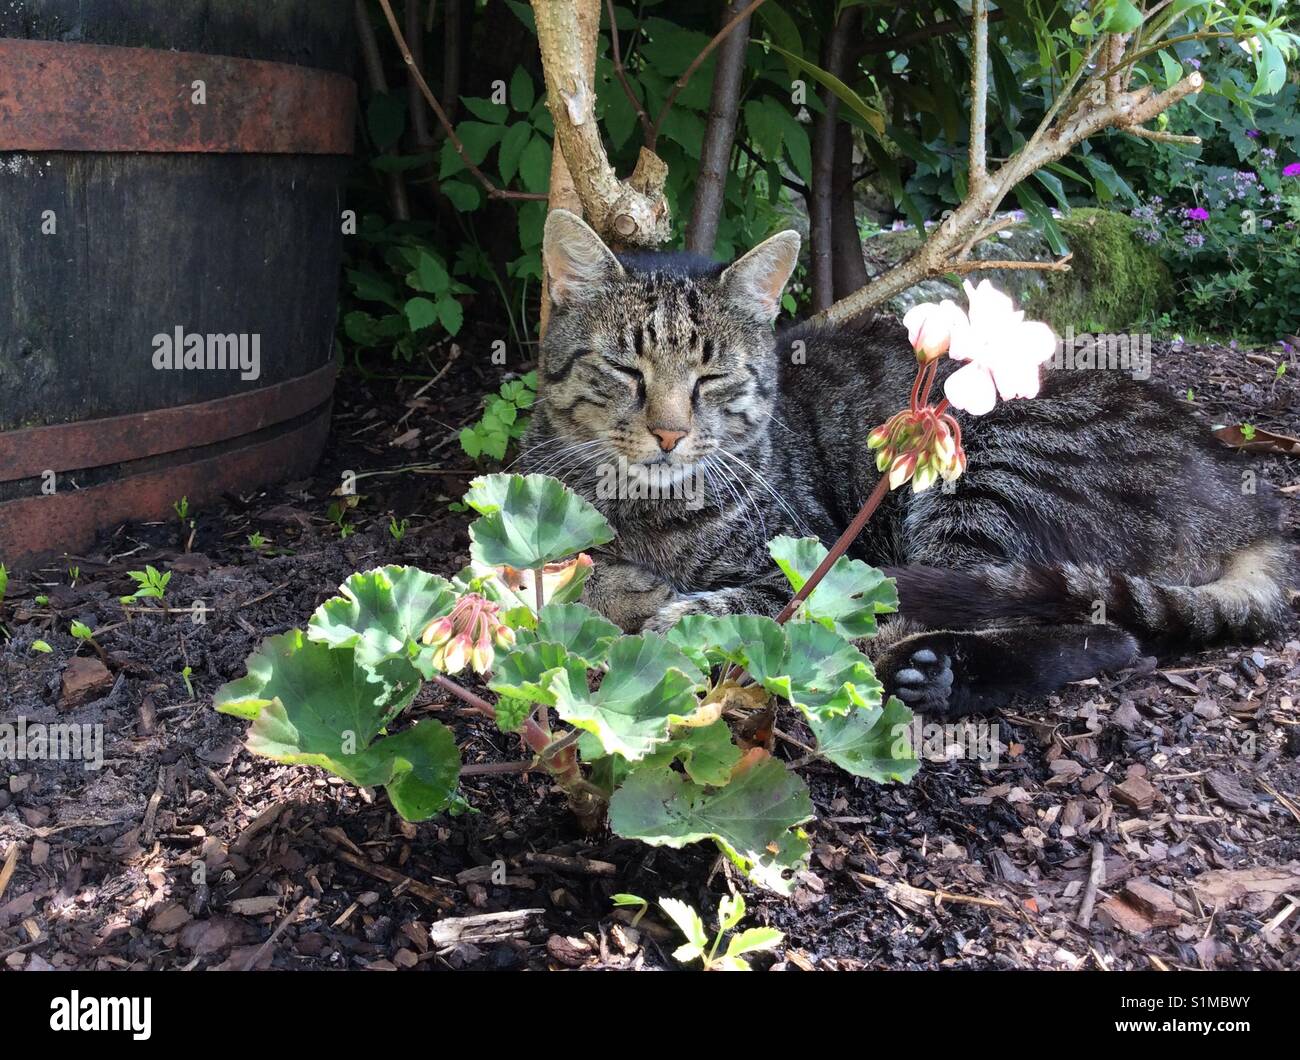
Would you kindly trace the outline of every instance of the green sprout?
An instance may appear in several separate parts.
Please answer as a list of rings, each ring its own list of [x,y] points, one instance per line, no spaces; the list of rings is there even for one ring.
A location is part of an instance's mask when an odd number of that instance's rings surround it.
[[[164,601],[166,590],[171,578],[171,572],[163,574],[151,565],[146,565],[145,571],[127,571],[128,576],[139,585],[135,593],[119,598],[123,604],[147,598],[151,598]]]
[[[400,543],[403,541],[409,529],[409,519],[404,518],[398,523],[395,517],[390,516],[390,520],[388,529],[391,536],[395,542]]]
[[[268,539],[259,532],[255,532],[247,536],[247,541],[250,547],[259,552],[263,551],[266,547],[268,543]]]
[[[705,971],[747,971],[751,969],[743,954],[769,950],[780,944],[784,937],[781,932],[771,928],[752,928],[730,936],[726,951],[719,957],[718,951],[725,935],[733,929],[745,915],[746,907],[742,895],[723,897],[718,906],[718,930],[711,945],[702,919],[693,907],[679,900],[662,897],[658,903],[688,940],[673,953],[674,958],[683,963],[700,959]]]
[[[181,670],[180,675],[190,697],[192,700],[194,697],[194,690],[191,682],[192,670],[190,666],[187,665]]]
[[[182,525],[187,521],[189,514],[189,505],[187,496],[183,496],[179,501],[173,503],[172,507]]]
[[[93,633],[90,628],[80,621],[74,620],[71,624],[70,629],[70,633],[74,638],[84,642],[90,642],[93,638]]]
[[[46,641],[37,639],[32,643],[31,648],[34,652],[38,652],[44,654],[52,653],[53,649],[51,647]]]
[[[80,567],[75,565],[68,568],[69,581],[71,587],[75,587],[80,576]]]
[[[4,600],[7,591],[9,578],[9,571],[3,563],[0,563],[0,605]]]

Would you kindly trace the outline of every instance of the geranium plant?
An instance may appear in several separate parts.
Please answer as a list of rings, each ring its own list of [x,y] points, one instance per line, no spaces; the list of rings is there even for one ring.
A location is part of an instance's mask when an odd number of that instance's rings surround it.
[[[586,501],[549,476],[496,474],[475,479],[464,501],[480,515],[470,526],[471,564],[451,580],[403,565],[356,573],[300,629],[268,639],[248,661],[248,675],[218,690],[216,709],[251,721],[248,749],[277,761],[321,766],[360,786],[384,786],[395,809],[407,820],[423,820],[459,803],[460,755],[450,728],[429,718],[399,728],[397,719],[429,681],[520,738],[534,765],[548,770],[584,826],[607,824],[619,835],[673,848],[712,839],[752,881],[779,892],[789,891],[795,871],[807,864],[812,803],[804,781],[764,747],[738,741],[735,725],[780,701],[799,713],[813,734],[818,754],[856,776],[880,782],[909,780],[918,766],[906,736],[912,713],[895,698],[886,699],[869,660],[853,641],[875,634],[877,617],[898,607],[894,583],[873,567],[843,554],[888,489],[912,481],[914,491],[960,474],[965,465],[957,422],[945,409],[970,397],[954,379],[977,366],[1005,396],[1034,393],[1041,334],[983,288],[970,290],[970,317],[951,305],[916,309],[909,317],[919,368],[909,407],[870,435],[884,473],[862,512],[830,551],[814,538],[776,537],[768,549],[795,593],[778,617],[688,615],[666,634],[627,635],[578,600],[594,563],[588,553],[614,539],[609,523]],[[927,404],[937,358],[949,349],[969,364],[949,379],[948,397],[936,407]],[[477,672],[488,691],[481,695],[456,678],[467,671]],[[1011,341],[998,348],[986,341],[991,327]]]

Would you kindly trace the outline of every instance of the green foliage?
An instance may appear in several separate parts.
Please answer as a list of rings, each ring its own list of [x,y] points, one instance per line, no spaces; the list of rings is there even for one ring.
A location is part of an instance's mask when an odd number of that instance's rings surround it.
[[[478,422],[463,429],[460,435],[461,448],[471,457],[476,459],[483,455],[503,461],[509,443],[522,437],[527,427],[528,419],[525,413],[535,402],[537,381],[536,372],[532,371],[519,378],[502,383],[497,394],[486,397],[483,415]]]
[[[93,639],[93,632],[87,625],[75,619],[71,624],[69,632],[76,639],[85,642]]]
[[[718,951],[725,936],[735,928],[746,914],[746,903],[740,894],[720,899],[717,916],[718,930],[711,945],[702,919],[693,907],[682,901],[670,898],[659,898],[659,905],[684,935],[686,942],[674,951],[673,958],[683,963],[699,960],[706,971],[750,971],[750,965],[744,958],[745,954],[769,950],[783,942],[783,933],[771,928],[752,928],[729,936],[726,950],[719,956]],[[634,899],[644,905],[643,901],[629,894],[613,898]],[[628,901],[614,904],[633,904]]]
[[[389,733],[425,680],[435,680],[493,719],[501,732],[518,733],[571,797],[607,799],[610,825],[617,834],[673,848],[710,839],[758,884],[785,893],[809,855],[803,826],[813,814],[805,782],[760,747],[742,753],[722,712],[729,703],[744,714],[779,696],[803,712],[824,756],[857,775],[881,781],[909,778],[916,766],[906,735],[911,713],[894,699],[884,706],[870,662],[837,629],[867,629],[869,616],[893,606],[893,586],[864,564],[844,564],[810,596],[811,610],[785,626],[761,616],[687,616],[668,634],[628,635],[582,604],[566,598],[590,564],[559,561],[612,539],[610,527],[590,505],[557,481],[541,476],[493,475],[475,479],[465,499],[481,515],[469,528],[475,563],[452,582],[412,567],[390,566],[352,575],[311,617],[305,633],[296,630],[266,641],[248,661],[248,676],[225,685],[215,697],[219,711],[250,719],[248,750],[278,761],[321,766],[358,785],[385,785],[396,811],[414,821],[460,804],[455,790],[459,759],[450,731],[430,720]],[[479,668],[496,700],[493,706],[448,679],[442,667],[457,637],[487,650]],[[521,570],[533,573],[544,564],[554,565],[554,580],[543,582],[546,602],[536,613],[512,588]],[[818,559],[814,549],[788,540],[774,548],[794,573]],[[544,726],[543,708],[571,729],[553,733]],[[748,671],[755,684],[742,687],[735,668]]]
[[[474,479],[464,499],[467,504],[482,515],[470,526],[471,556],[476,562],[491,567],[507,566],[519,569],[535,569],[564,559],[580,551],[608,543],[614,536],[609,524],[592,505],[555,479],[540,475],[521,476],[495,474]]]
[[[145,571],[127,571],[128,577],[137,583],[138,587],[134,593],[121,598],[123,603],[149,598],[161,601],[165,599],[166,590],[172,576],[170,572],[162,573],[152,566],[146,565]]]
[[[9,571],[3,563],[0,563],[0,604],[3,604],[8,587],[9,581]]]

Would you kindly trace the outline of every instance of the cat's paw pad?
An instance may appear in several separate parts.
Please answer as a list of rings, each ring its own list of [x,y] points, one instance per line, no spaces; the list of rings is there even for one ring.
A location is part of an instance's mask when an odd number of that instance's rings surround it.
[[[954,675],[951,660],[947,654],[928,647],[913,650],[899,669],[894,672],[891,683],[893,693],[917,714],[946,714],[954,682]]]

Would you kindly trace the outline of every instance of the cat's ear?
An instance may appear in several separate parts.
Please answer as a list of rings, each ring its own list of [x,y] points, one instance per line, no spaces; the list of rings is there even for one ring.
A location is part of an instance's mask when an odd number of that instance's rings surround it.
[[[544,230],[543,257],[548,278],[550,296],[557,306],[569,304],[605,283],[623,274],[623,269],[613,254],[591,227],[575,214],[563,209],[555,209],[548,214]]]
[[[797,264],[801,242],[799,234],[791,229],[771,237],[751,250],[726,269],[720,277],[725,296],[741,311],[766,323],[772,323],[779,313],[783,291]]]

